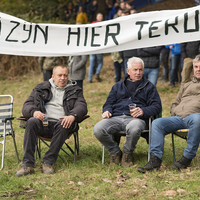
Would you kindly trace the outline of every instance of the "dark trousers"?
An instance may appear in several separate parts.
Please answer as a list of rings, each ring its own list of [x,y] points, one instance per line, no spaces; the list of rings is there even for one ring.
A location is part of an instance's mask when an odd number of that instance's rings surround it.
[[[161,61],[165,70],[165,72],[164,76],[165,80],[169,80],[169,63],[168,65],[169,61],[169,52],[165,52],[167,53],[161,53]]]
[[[52,79],[52,76],[53,70],[43,70],[43,80],[46,81],[48,81],[51,77]]]
[[[51,141],[49,150],[48,150],[43,158],[43,162],[45,162],[51,164],[51,165],[55,163],[57,159],[58,155],[59,152],[66,139],[69,138],[72,132],[72,128],[74,124],[69,128],[71,129],[66,129],[61,126],[61,119],[57,122],[49,122],[49,126],[43,126],[43,122],[38,119],[31,117],[27,122],[24,138],[24,149],[23,166],[29,166],[34,167],[35,161],[34,157],[35,149],[36,144],[38,135],[43,135],[52,136],[52,140]]]

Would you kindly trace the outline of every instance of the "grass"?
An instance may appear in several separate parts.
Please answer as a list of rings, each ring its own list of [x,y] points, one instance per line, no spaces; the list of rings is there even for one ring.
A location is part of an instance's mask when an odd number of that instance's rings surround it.
[[[100,199],[112,200],[117,199],[167,199],[171,198],[176,199],[200,199],[200,187],[198,183],[200,174],[199,169],[199,154],[192,162],[192,166],[189,168],[180,172],[172,171],[170,167],[173,162],[171,139],[171,135],[166,136],[165,143],[165,153],[163,157],[163,163],[160,171],[143,174],[137,172],[137,168],[146,164],[147,160],[148,146],[142,137],[139,141],[137,147],[133,154],[133,158],[134,166],[129,168],[123,168],[119,166],[109,168],[109,155],[107,151],[105,153],[105,165],[101,164],[102,146],[93,135],[93,128],[96,123],[101,120],[102,105],[103,105],[111,88],[114,83],[114,68],[109,53],[104,58],[104,64],[101,74],[102,82],[98,83],[94,80],[93,84],[87,83],[87,77],[84,81],[84,95],[87,102],[90,118],[81,123],[79,132],[80,146],[80,153],[75,164],[73,162],[73,157],[68,157],[61,151],[61,155],[68,161],[64,164],[60,157],[54,165],[55,170],[55,174],[51,175],[45,175],[41,173],[41,160],[37,158],[35,169],[35,174],[28,176],[19,178],[15,176],[16,172],[21,167],[21,163],[17,163],[13,146],[12,139],[7,137],[4,169],[0,173],[0,199],[67,199],[71,200]],[[42,81],[42,74],[30,74],[10,81],[2,80],[1,83],[0,94],[11,94],[14,98],[14,116],[17,117],[21,115],[21,110],[23,103],[29,95],[33,87]],[[170,107],[176,96],[179,89],[179,85],[172,89],[168,87],[168,83],[163,83],[159,81],[157,87],[162,100],[163,108],[163,117],[169,116]],[[24,130],[19,127],[19,121],[14,119],[14,126],[20,161],[23,157],[23,138]],[[186,146],[186,142],[176,137],[175,139],[177,159],[181,157],[184,149]],[[42,144],[42,156],[47,151],[46,147]],[[73,145],[73,139],[69,138],[68,144]],[[120,146],[124,144],[125,138],[122,138]]]

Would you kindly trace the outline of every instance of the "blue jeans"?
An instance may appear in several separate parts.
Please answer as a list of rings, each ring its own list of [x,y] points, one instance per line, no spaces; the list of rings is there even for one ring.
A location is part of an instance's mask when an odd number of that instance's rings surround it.
[[[165,135],[166,135],[180,129],[189,129],[187,142],[187,146],[184,150],[183,156],[187,158],[188,159],[192,159],[196,156],[196,152],[197,152],[200,140],[200,113],[195,113],[183,118],[178,117],[180,116],[174,116],[162,118],[155,119],[152,123],[151,135],[150,152],[152,154],[153,154],[162,160],[162,158],[164,151],[164,139]]]
[[[124,76],[126,72],[125,68],[124,63],[125,62],[120,63],[118,62],[114,62],[115,74],[115,82],[117,82],[121,80],[121,71],[123,71]]]
[[[181,58],[181,54],[177,54],[179,55],[171,55],[171,60],[170,64],[171,62],[170,71],[170,83],[171,85],[175,85],[175,82],[178,81],[178,69],[180,64],[180,73],[182,70],[183,62]],[[180,80],[181,82],[181,78],[180,76]]]
[[[103,144],[108,151],[110,155],[115,154],[117,154],[120,150],[118,143],[113,140],[112,135],[112,134],[116,133],[120,131],[126,131],[126,141],[123,147],[123,152],[130,154],[135,150],[136,146],[137,143],[141,135],[141,132],[146,128],[146,124],[145,121],[138,118],[134,118],[131,116],[121,115],[123,116],[118,116],[104,119],[97,123],[94,127],[94,134],[97,139]]]
[[[94,70],[95,72],[96,74],[100,74],[101,69],[103,65],[103,54],[91,54],[89,58],[90,59],[90,63],[88,75],[88,81],[92,81],[92,77],[94,73]],[[95,66],[96,68],[96,72],[95,70]]]
[[[146,77],[150,82],[156,86],[158,78],[159,70],[159,68],[144,68],[144,77]]]

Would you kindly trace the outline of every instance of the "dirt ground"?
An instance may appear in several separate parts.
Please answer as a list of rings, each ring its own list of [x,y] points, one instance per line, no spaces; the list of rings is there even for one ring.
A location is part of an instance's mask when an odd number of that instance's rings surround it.
[[[151,5],[146,6],[142,8],[138,9],[138,12],[155,11],[163,10],[182,9],[196,6],[194,0],[164,0],[164,1]]]

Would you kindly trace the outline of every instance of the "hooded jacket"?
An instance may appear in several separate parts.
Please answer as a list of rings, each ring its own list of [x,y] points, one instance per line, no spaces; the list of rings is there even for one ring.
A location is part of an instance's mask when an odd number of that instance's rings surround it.
[[[85,99],[84,99],[82,90],[78,85],[77,87],[76,82],[67,81],[71,84],[69,86],[65,88],[65,92],[63,98],[63,108],[66,116],[71,115],[75,116],[75,121],[79,122],[83,116],[87,115],[87,105]],[[33,113],[36,111],[40,111],[43,113],[47,112],[45,110],[44,103],[48,102],[52,98],[51,85],[49,81],[44,81],[36,86],[32,91],[30,95],[23,105],[22,112],[23,116],[27,118],[33,117]]]
[[[133,94],[129,94],[128,90],[125,84],[125,80],[130,76],[126,75],[125,79],[122,81],[117,82],[112,88],[105,103],[103,107],[103,112],[108,111],[112,114],[112,117],[117,116],[125,115],[130,116],[130,113],[128,105],[132,103],[135,103],[137,107],[140,107],[143,111],[143,116],[139,117],[147,122],[149,117],[158,115],[161,111],[162,109],[161,100],[157,91],[156,87],[149,81],[144,77],[143,78],[141,83]]]
[[[192,81],[185,83],[180,89],[175,101],[172,105],[171,110],[171,115],[174,116],[179,116],[182,118],[184,118],[189,115],[195,113],[200,113],[200,80],[198,80],[194,75]]]

